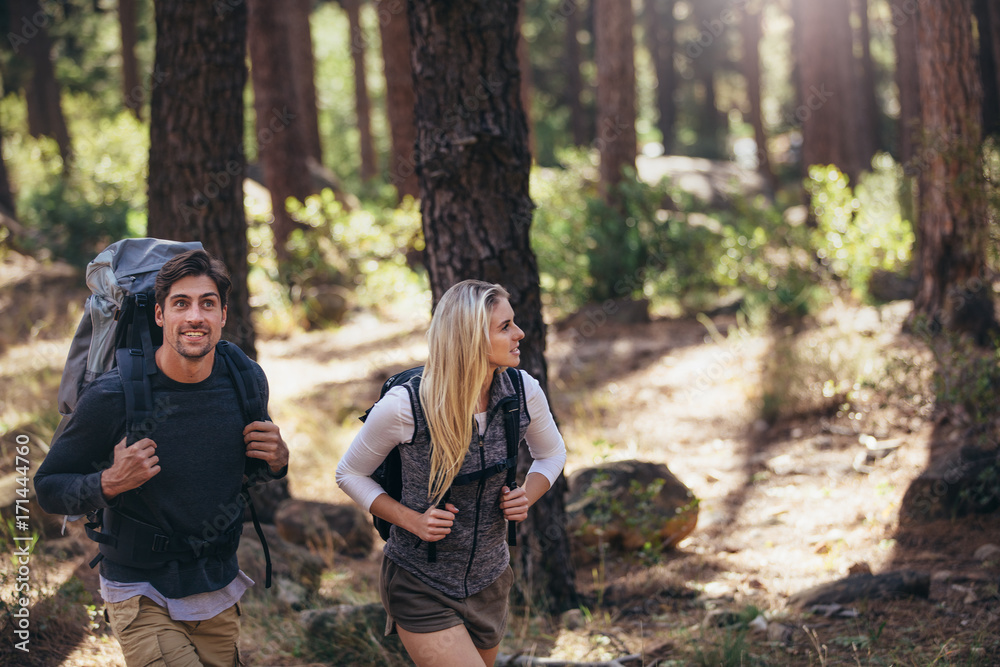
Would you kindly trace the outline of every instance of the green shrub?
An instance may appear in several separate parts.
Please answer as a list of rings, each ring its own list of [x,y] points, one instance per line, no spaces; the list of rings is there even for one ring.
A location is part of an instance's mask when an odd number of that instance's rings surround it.
[[[423,249],[419,210],[415,201],[409,198],[396,209],[371,205],[349,212],[345,211],[329,189],[308,199],[304,202],[289,201],[289,211],[301,227],[291,234],[287,243],[288,259],[277,261],[270,229],[264,217],[252,215],[248,237],[251,251],[249,255],[251,289],[258,297],[256,305],[264,310],[265,319],[277,317],[276,328],[280,329],[286,318],[277,316],[284,310],[293,309],[292,321],[308,327],[320,327],[338,323],[351,307],[377,308],[404,300],[426,300],[427,278],[423,272],[409,267],[407,254]]]
[[[820,260],[833,276],[844,280],[856,296],[867,299],[867,282],[873,270],[899,271],[909,263],[914,240],[911,222],[903,219],[897,195],[903,175],[902,170],[888,155],[880,154],[873,159],[873,171],[862,175],[859,185],[852,191],[847,178],[834,166],[812,166],[806,184],[817,226],[813,241]]]
[[[126,111],[109,118],[103,116],[97,102],[84,94],[62,96],[73,145],[73,163],[65,169],[54,141],[46,137],[35,139],[24,133],[15,133],[4,140],[19,219],[38,238],[36,251],[82,267],[109,243],[123,237],[139,235],[145,232],[146,184],[148,153],[148,128]],[[0,104],[0,113],[5,127],[26,127],[25,106],[21,98],[9,97]]]

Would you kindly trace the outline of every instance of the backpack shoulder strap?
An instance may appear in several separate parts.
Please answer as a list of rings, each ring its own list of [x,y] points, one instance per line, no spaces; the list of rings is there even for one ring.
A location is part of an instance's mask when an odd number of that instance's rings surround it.
[[[240,402],[242,412],[247,423],[266,420],[266,413],[263,396],[263,392],[258,381],[257,374],[252,361],[239,347],[222,339],[216,346],[216,350],[222,358],[236,389]]]
[[[520,375],[516,368],[508,367],[506,372],[515,390],[514,400],[509,402],[503,409],[504,424],[508,455],[506,477],[506,486],[512,490],[516,488],[517,456],[520,443],[520,407],[521,401],[524,396]],[[508,521],[508,544],[516,547],[516,523]]]
[[[256,369],[247,355],[237,346],[221,339],[216,347],[216,351],[222,358],[231,379],[237,392],[244,421],[248,424],[254,421],[264,421],[268,419],[264,404],[263,392],[257,378]],[[265,559],[265,588],[271,587],[272,564],[266,539],[263,533],[249,489],[250,483],[264,467],[263,462],[247,457],[245,472],[247,479],[243,484],[242,495],[250,511],[252,520],[263,550]]]

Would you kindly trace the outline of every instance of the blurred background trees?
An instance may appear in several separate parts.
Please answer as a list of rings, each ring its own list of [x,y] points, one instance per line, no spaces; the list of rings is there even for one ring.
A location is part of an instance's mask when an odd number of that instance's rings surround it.
[[[471,276],[500,281],[511,288],[522,325],[534,342],[525,363],[544,383],[546,322],[581,334],[616,310],[670,317],[737,308],[750,323],[784,322],[812,313],[836,297],[871,302],[914,297],[914,330],[968,332],[987,345],[996,331],[992,285],[996,274],[1000,107],[1000,12],[991,0],[634,0],[504,0],[458,16],[443,2],[392,0],[215,0],[195,5],[174,0],[8,0],[0,14],[0,147],[0,241],[9,249],[82,267],[107,243],[130,234],[198,238],[226,260],[236,277],[235,318],[240,344],[252,351],[254,336],[335,325],[359,310],[379,311]]]

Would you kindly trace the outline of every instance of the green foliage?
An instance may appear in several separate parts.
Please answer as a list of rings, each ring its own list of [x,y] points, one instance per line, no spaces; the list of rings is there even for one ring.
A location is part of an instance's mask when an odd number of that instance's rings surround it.
[[[81,95],[64,95],[63,101],[73,139],[73,163],[67,167],[63,164],[54,141],[48,138],[35,139],[25,134],[14,134],[5,138],[4,148],[8,154],[12,187],[16,192],[16,204],[20,221],[37,236],[37,251],[82,267],[107,244],[123,237],[141,234],[145,228],[146,167],[148,156],[148,128],[126,111],[107,118],[92,97]],[[25,124],[23,100],[9,96],[0,106],[4,127]]]
[[[814,241],[817,255],[822,263],[835,277],[844,279],[855,294],[861,297],[867,296],[867,284],[873,270],[899,271],[909,263],[914,237],[911,223],[902,218],[897,196],[903,176],[901,167],[885,154],[879,154],[873,161],[873,172],[862,176],[860,183],[853,193],[846,177],[834,165],[810,167],[810,177],[806,183],[817,225]]]
[[[272,311],[293,308],[299,310],[292,318],[310,327],[318,327],[338,323],[348,309],[355,307],[375,308],[402,299],[420,299],[427,290],[426,276],[410,267],[407,260],[408,253],[424,248],[417,203],[409,198],[397,208],[385,208],[372,204],[347,213],[329,189],[300,203],[289,199],[289,210],[300,226],[291,235],[287,245],[288,257],[278,262],[269,228],[263,219],[254,220],[249,233],[251,280],[264,296],[265,308]]]

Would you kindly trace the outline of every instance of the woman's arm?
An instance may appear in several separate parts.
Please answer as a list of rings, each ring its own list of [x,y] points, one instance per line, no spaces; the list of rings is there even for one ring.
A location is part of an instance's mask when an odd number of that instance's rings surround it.
[[[370,476],[395,446],[411,439],[413,431],[413,414],[406,388],[396,387],[389,391],[374,407],[339,464],[335,476],[337,483],[354,501],[373,514],[416,535],[422,540],[430,542],[442,539],[449,533],[457,508],[449,503],[444,510],[432,506],[423,513],[412,510],[389,496]]]

